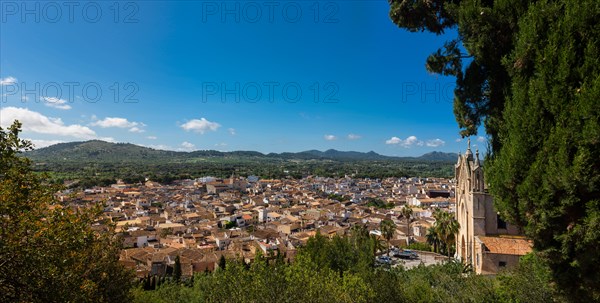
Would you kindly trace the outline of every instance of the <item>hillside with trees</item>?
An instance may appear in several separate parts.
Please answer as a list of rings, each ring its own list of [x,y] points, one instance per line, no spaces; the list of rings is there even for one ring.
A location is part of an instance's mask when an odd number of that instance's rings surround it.
[[[241,176],[256,175],[263,178],[301,178],[308,175],[317,175],[327,177],[342,177],[346,175],[373,178],[425,176],[430,177],[451,177],[458,154],[451,153],[433,152],[417,157],[390,157],[371,152],[364,153],[360,152],[329,150],[323,152],[314,150],[296,153],[277,153],[264,154],[252,151],[242,151],[222,152],[213,150],[185,152],[158,150],[127,143],[112,143],[96,140],[91,141],[63,143],[27,152],[23,154],[34,162],[36,171],[48,173],[52,179],[60,183],[66,180],[80,180],[75,186],[88,187],[96,185],[104,186],[115,183],[118,178],[128,183],[143,182],[146,178],[162,183],[168,183],[174,180],[210,176],[225,178],[234,173]]]

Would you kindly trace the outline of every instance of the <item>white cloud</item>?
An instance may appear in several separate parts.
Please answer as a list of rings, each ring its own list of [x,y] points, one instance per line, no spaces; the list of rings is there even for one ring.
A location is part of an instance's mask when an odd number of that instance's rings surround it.
[[[482,142],[480,143],[486,142],[487,139],[485,137],[481,136],[479,136],[476,140],[478,141],[476,142]]]
[[[140,122],[136,122],[130,121],[126,118],[114,117],[108,117],[91,123],[90,125],[94,126],[98,126],[104,128],[129,128],[129,132],[142,133],[146,131],[141,128],[146,126],[146,124]],[[98,118],[94,115],[92,115],[92,120],[96,120]]]
[[[386,141],[385,143],[389,145],[399,145],[408,148],[415,145],[420,146],[424,145],[423,141],[417,140],[419,139],[415,136],[410,136],[403,140],[397,137],[393,137]]]
[[[155,136],[148,136],[146,138],[151,140],[155,140],[158,138]]]
[[[141,129],[136,126],[137,127],[133,127],[128,130],[131,132],[138,133],[142,133],[146,131],[142,129]]]
[[[114,117],[108,117],[104,119],[96,121],[90,124],[93,126],[98,126],[104,128],[116,127],[117,128],[129,128],[137,126],[139,124],[136,122],[131,122],[124,118]]]
[[[328,141],[332,141],[337,140],[337,137],[334,135],[324,135],[324,139]]]
[[[348,134],[347,138],[350,140],[357,140],[363,137],[361,135],[353,134]]]
[[[67,101],[63,99],[61,99],[54,97],[40,97],[40,100],[43,101],[46,106],[54,108],[63,110],[67,110],[71,109],[71,106],[67,104],[66,105]]]
[[[236,135],[236,130],[233,128],[229,128],[228,130],[231,135]]]
[[[8,85],[15,84],[17,81],[17,79],[13,77],[10,76],[5,78],[0,78],[0,85]]]
[[[195,145],[189,142],[185,141],[182,144],[181,142],[181,147],[185,150],[191,150],[196,147],[195,146]]]
[[[57,144],[62,143],[66,142],[65,141],[57,140],[49,140],[31,139],[27,139],[27,140],[31,141],[36,149],[42,148]]]
[[[76,124],[69,125],[65,125],[63,121],[59,118],[54,118],[45,116],[39,113],[25,108],[8,107],[0,109],[0,125],[3,127],[8,127],[15,120],[19,120],[23,125],[23,130],[41,134],[65,136],[73,137],[81,139],[97,139],[96,133],[88,127]]]
[[[201,120],[195,119],[191,120],[181,125],[181,128],[187,131],[191,131],[203,134],[208,131],[216,131],[221,125],[215,122],[213,122],[209,121],[204,118],[199,119]]]
[[[403,141],[399,138],[397,137],[393,137],[388,140],[386,140],[386,144],[392,145],[393,144],[398,144]]]
[[[458,138],[454,141],[457,142],[462,142],[463,140],[463,138]]]
[[[217,147],[225,147],[229,144],[225,143],[222,143],[224,142],[216,144],[214,145]]]
[[[445,145],[445,141],[444,141],[440,139],[436,138],[436,139],[429,140],[426,142],[426,146],[431,147],[437,147]]]

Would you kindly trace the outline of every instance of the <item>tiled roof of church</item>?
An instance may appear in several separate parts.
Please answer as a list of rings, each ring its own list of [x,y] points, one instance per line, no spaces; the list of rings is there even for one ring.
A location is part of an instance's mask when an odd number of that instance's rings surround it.
[[[485,246],[487,251],[491,253],[497,254],[516,255],[524,255],[532,251],[532,244],[527,239],[521,238],[492,237],[488,236],[478,236],[479,240],[481,240]]]

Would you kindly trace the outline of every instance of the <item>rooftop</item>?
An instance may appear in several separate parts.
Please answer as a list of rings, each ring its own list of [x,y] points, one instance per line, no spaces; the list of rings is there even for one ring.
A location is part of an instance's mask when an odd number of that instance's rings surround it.
[[[482,241],[486,248],[486,251],[496,254],[515,255],[524,255],[532,251],[532,244],[527,240],[523,238],[494,237],[484,236],[478,236],[479,240]]]

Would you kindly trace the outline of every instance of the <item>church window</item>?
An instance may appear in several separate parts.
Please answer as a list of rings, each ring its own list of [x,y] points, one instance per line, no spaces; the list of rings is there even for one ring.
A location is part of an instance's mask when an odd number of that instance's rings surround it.
[[[497,229],[507,229],[507,223],[503,220],[502,219],[498,213],[497,216]]]

